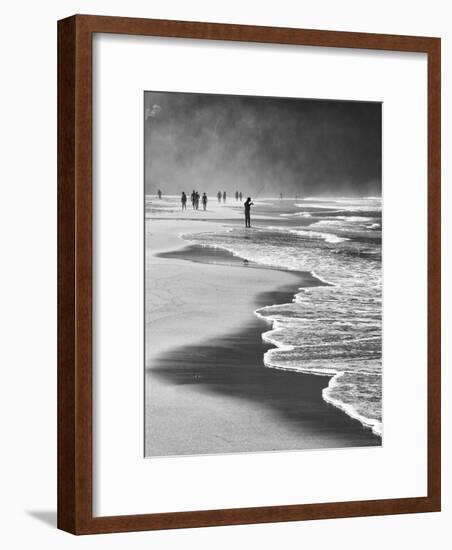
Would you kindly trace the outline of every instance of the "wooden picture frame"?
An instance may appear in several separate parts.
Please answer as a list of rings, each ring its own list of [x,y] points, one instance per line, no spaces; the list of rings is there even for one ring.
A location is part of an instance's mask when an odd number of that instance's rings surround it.
[[[73,534],[85,534],[304,520],[439,511],[441,499],[440,476],[440,201],[440,39],[435,38],[249,26],[130,18],[76,15],[58,22],[58,527]],[[93,78],[92,55],[93,33],[103,33],[299,45],[425,53],[428,58],[428,493],[426,497],[227,509],[103,517],[93,517],[92,508],[93,495],[92,372],[92,234],[93,226],[92,193],[93,164],[92,157],[92,86]]]

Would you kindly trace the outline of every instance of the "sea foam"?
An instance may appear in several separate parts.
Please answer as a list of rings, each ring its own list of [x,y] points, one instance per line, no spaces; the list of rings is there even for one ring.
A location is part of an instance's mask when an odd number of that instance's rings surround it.
[[[257,310],[256,314],[272,326],[262,334],[263,340],[273,346],[264,354],[264,363],[267,367],[330,376],[330,382],[323,392],[324,400],[356,419],[377,434],[382,435],[381,294],[381,230],[381,201],[377,199],[358,199],[340,198],[341,206],[339,211],[337,199],[324,198],[320,201],[310,200],[311,211],[310,226],[297,227],[292,221],[286,225],[262,224],[251,231],[233,225],[216,232],[185,235],[186,239],[194,243],[222,248],[246,260],[281,269],[310,272],[321,281],[320,286],[299,289],[289,304],[270,304]],[[365,210],[366,214],[344,215],[344,206],[350,212],[360,212]],[[306,201],[298,202],[301,214],[306,208]]]

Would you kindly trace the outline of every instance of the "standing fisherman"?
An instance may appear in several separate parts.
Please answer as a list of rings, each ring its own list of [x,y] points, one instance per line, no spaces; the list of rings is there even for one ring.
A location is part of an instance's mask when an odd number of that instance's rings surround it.
[[[239,193],[239,197],[240,203],[242,200],[242,195],[243,197],[241,190]]]
[[[235,193],[235,198],[237,202],[239,197],[239,193],[237,190]]]
[[[245,212],[245,226],[246,228],[250,228],[251,227],[250,218],[250,210],[251,206],[255,203],[252,202],[250,197],[248,197],[244,204]]]
[[[218,202],[221,203],[221,199],[222,195],[221,191],[218,191],[217,196]]]
[[[157,195],[158,193],[158,198],[161,199],[162,197],[162,192],[159,188],[158,191]]]
[[[226,191],[224,191],[223,194],[223,201],[225,204],[226,200]]]

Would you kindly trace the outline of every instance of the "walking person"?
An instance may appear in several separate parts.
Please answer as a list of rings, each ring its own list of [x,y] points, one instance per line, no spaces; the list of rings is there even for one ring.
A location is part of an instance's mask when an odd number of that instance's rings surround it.
[[[187,197],[184,191],[183,190],[181,197],[181,204],[182,210],[186,210]]]
[[[199,202],[200,196],[198,191],[196,191],[195,196],[195,209],[198,210],[199,208]]]
[[[237,190],[235,193],[235,198],[237,202],[239,197],[239,193]]]
[[[222,195],[221,191],[218,191],[217,195],[218,203],[221,203],[221,199]]]
[[[251,201],[251,197],[248,197],[244,204],[245,212],[245,226],[246,228],[250,228],[251,227],[250,214],[250,209],[253,204],[255,204]]]
[[[241,190],[239,193],[239,197],[240,203],[242,201],[242,197],[243,197]]]
[[[224,191],[223,194],[223,201],[225,204],[226,200],[226,191]]]
[[[207,203],[208,202],[208,198],[205,192],[204,192],[202,196],[202,200],[203,210],[206,211]]]
[[[192,208],[195,209],[196,193],[194,189],[191,194],[191,196]]]

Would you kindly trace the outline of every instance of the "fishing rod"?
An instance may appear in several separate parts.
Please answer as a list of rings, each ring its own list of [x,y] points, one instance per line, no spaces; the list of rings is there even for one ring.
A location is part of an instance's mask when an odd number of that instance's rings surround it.
[[[266,184],[266,181],[263,181],[263,182],[258,189],[258,190],[253,199],[253,200],[257,200],[257,199],[261,194]]]

